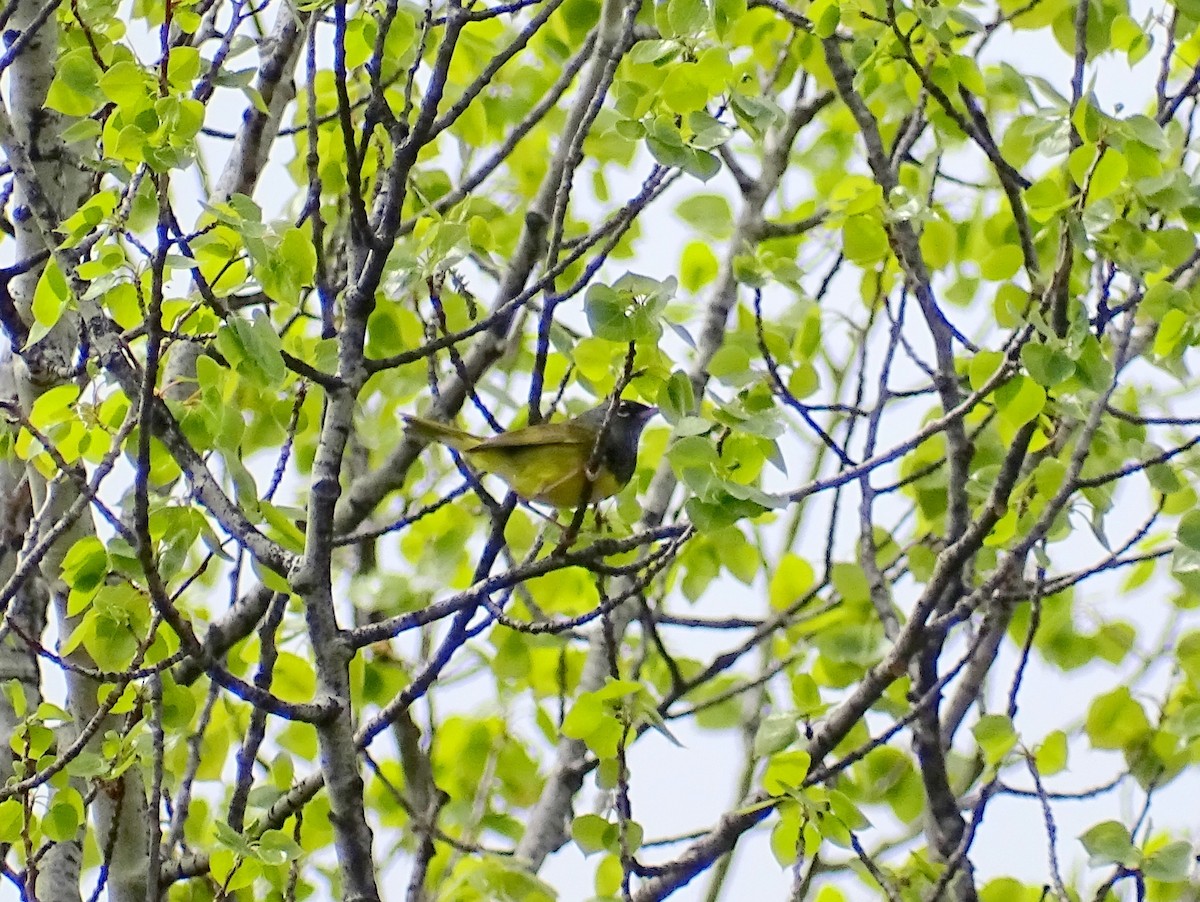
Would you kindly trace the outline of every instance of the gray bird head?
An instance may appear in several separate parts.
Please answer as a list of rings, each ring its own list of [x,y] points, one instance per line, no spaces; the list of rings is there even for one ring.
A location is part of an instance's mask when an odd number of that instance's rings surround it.
[[[601,452],[603,462],[623,485],[631,478],[636,467],[638,446],[641,434],[648,421],[658,412],[658,408],[633,401],[623,399],[618,404],[605,435]],[[599,429],[604,424],[608,409],[607,403],[579,415],[578,422]]]

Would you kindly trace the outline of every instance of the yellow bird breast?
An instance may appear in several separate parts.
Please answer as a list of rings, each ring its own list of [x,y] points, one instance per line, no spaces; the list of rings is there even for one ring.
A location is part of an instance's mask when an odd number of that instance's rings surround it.
[[[604,472],[591,484],[590,498],[583,498],[588,485],[584,465],[580,463],[581,451],[586,461],[591,453],[576,445],[545,445],[539,446],[494,448],[478,447],[465,450],[464,455],[477,469],[501,477],[517,494],[530,501],[549,504],[558,508],[574,508],[584,501],[591,503],[611,496],[622,488],[612,472]]]

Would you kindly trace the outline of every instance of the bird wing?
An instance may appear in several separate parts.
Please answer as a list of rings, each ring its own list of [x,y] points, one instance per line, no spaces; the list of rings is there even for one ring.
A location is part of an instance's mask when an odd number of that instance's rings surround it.
[[[480,441],[471,450],[481,450],[535,446],[567,445],[572,446],[584,445],[593,447],[596,442],[596,432],[590,428],[569,423],[545,423],[505,432]]]
[[[403,419],[408,429],[413,436],[424,441],[435,441],[443,443],[459,451],[466,451],[478,446],[480,440],[475,436],[462,430],[444,423],[410,415],[402,414]]]

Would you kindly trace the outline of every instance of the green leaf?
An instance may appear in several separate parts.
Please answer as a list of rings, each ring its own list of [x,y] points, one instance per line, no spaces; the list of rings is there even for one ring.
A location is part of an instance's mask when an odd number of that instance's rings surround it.
[[[837,562],[831,569],[831,579],[834,588],[842,603],[859,606],[863,606],[870,602],[870,584],[862,567],[856,563],[846,562]]]
[[[1165,496],[1182,491],[1183,481],[1173,466],[1168,463],[1155,463],[1146,468],[1146,480],[1156,492],[1162,492]],[[1147,450],[1156,455],[1164,450],[1157,446]]]
[[[794,866],[798,860],[802,859],[804,854],[803,823],[801,819],[799,805],[782,805],[778,807],[779,819],[772,829],[770,840],[771,851],[780,867],[787,868]]]
[[[869,266],[878,262],[888,255],[890,248],[886,231],[874,216],[851,216],[843,225],[843,252],[848,260],[859,266]]]
[[[712,357],[707,368],[708,374],[714,378],[731,385],[740,386],[755,378],[751,368],[751,356],[748,350],[738,345],[725,343]]]
[[[1013,902],[1019,900],[1036,899],[1040,891],[1032,888],[1027,888],[1014,878],[1003,877],[988,881],[979,892],[979,902]]]
[[[713,23],[718,37],[722,41],[726,40],[732,30],[745,16],[747,8],[747,0],[714,0],[712,8]]]
[[[783,557],[775,569],[768,588],[768,599],[773,610],[783,610],[799,601],[815,584],[815,571],[807,561],[788,551]]]
[[[123,108],[123,112],[131,115],[151,104],[153,99],[152,90],[152,82],[148,74],[142,67],[131,61],[122,61],[113,65],[100,77],[98,86],[108,100]]]
[[[756,140],[760,140],[768,130],[784,122],[786,117],[781,108],[769,98],[734,91],[729,97],[730,107],[740,127],[749,132]]]
[[[697,34],[708,26],[709,18],[709,12],[704,0],[667,0],[667,18],[671,28],[671,36],[687,36]]]
[[[969,384],[974,391],[980,390],[1004,363],[1004,355],[998,352],[988,351],[980,351],[972,357],[968,369]]]
[[[766,757],[784,750],[800,737],[795,716],[788,714],[772,714],[761,721],[754,737],[753,752],[756,757]]]
[[[25,818],[25,814],[22,804],[18,799],[12,798],[0,802],[0,842],[14,844],[20,841]]]
[[[691,134],[688,142],[693,148],[704,151],[717,149],[728,142],[734,135],[733,129],[701,109],[688,112],[687,119],[687,127]]]
[[[612,845],[617,836],[617,827],[601,816],[593,814],[585,814],[575,817],[572,822],[571,831],[572,838],[585,855],[607,850],[613,850]]]
[[[610,287],[596,283],[587,290],[584,302],[590,328],[596,337],[612,341],[625,342],[641,340],[656,341],[661,334],[661,315],[668,301],[674,296],[676,285],[674,277],[660,281],[629,272]]]
[[[212,825],[214,829],[217,842],[233,851],[241,857],[250,857],[254,854],[250,840],[240,832],[236,831],[223,821],[218,819],[214,821]]]
[[[265,521],[272,526],[271,537],[289,550],[302,554],[305,542],[304,533],[296,526],[296,521],[302,517],[303,511],[299,509],[284,509],[263,500],[258,506],[259,510]]]
[[[1090,705],[1086,720],[1086,731],[1094,748],[1101,749],[1125,749],[1144,739],[1151,727],[1142,706],[1134,699],[1127,687],[1121,686],[1108,693],[1096,697]]]
[[[680,52],[680,44],[672,40],[644,40],[637,43],[628,55],[629,62],[639,65],[649,64],[658,66],[677,57]]]
[[[1166,153],[1169,149],[1170,145],[1163,128],[1157,121],[1148,116],[1140,114],[1136,114],[1131,116],[1123,123],[1138,140],[1158,153]]]
[[[713,537],[718,550],[721,562],[727,571],[745,585],[749,586],[754,582],[762,562],[758,548],[746,538],[739,529],[732,527]]]
[[[264,291],[274,299],[291,306],[296,306],[305,287],[313,284],[315,280],[316,254],[310,238],[302,229],[288,228],[279,240],[277,247],[262,260],[257,260],[254,271],[261,283]],[[462,229],[456,223],[454,228],[446,227],[438,233],[451,245],[434,253],[447,258],[457,252],[460,243],[465,240]]]
[[[32,311],[36,324],[42,328],[41,335],[46,334],[58,321],[66,308],[70,295],[68,284],[55,260],[51,258],[47,263],[40,276],[36,287],[32,304]],[[35,343],[36,339],[31,332],[29,344]]]
[[[659,96],[665,107],[673,113],[684,114],[701,110],[708,99],[708,91],[695,77],[692,71],[696,68],[694,63],[677,63],[668,73],[666,78],[659,88]],[[687,2],[687,0],[670,0],[673,4],[677,2]]]
[[[642,684],[635,680],[610,678],[604,686],[592,693],[596,698],[602,701],[615,701],[634,697],[646,691]]]
[[[294,840],[290,834],[281,830],[273,829],[264,832],[259,839],[257,845],[257,858],[269,864],[278,866],[290,861],[296,860],[304,854],[303,848]]]
[[[59,230],[65,236],[61,246],[74,247],[82,239],[113,214],[119,198],[112,190],[99,191],[91,197],[60,225]],[[76,269],[81,278],[93,279],[110,274],[118,267],[125,263],[125,256],[119,247],[104,246],[97,258],[85,261]]]
[[[808,10],[808,15],[814,24],[813,32],[819,38],[824,40],[834,35],[840,22],[840,5],[838,0],[814,0]]]
[[[1110,147],[1100,159],[1092,172],[1088,193],[1088,204],[1114,194],[1125,187],[1128,170],[1128,164],[1124,155]]]
[[[1046,218],[1055,213],[1063,206],[1071,202],[1057,178],[1051,176],[1040,179],[1026,191],[1025,196],[1031,210],[1039,220]]]
[[[1000,763],[1016,744],[1017,735],[1012,722],[1007,715],[983,715],[971,730],[984,754],[985,760],[993,766]]]
[[[42,821],[42,829],[48,839],[57,842],[67,842],[75,839],[84,819],[84,810],[83,801],[77,790],[67,787],[56,791],[52,802]]]
[[[845,793],[832,789],[829,793],[829,800],[832,813],[848,828],[855,831],[867,829],[871,826],[871,822]]]
[[[182,732],[191,722],[196,710],[196,701],[188,687],[179,686],[172,682],[165,682],[163,689],[163,721],[165,729],[174,729]]]
[[[675,214],[699,233],[713,239],[722,240],[729,237],[733,231],[733,213],[727,197],[715,194],[696,194],[680,202],[675,209]]]
[[[12,734],[9,740],[9,747],[30,758],[36,758],[46,754],[54,741],[54,731],[40,723],[32,722],[25,725],[19,732]]]
[[[1181,518],[1177,527],[1176,537],[1179,542],[1188,548],[1200,552],[1200,509],[1192,509]]]
[[[1173,549],[1171,560],[1171,573],[1182,585],[1194,592],[1200,593],[1200,552],[1180,544]]]
[[[994,395],[998,411],[1001,417],[1013,427],[1018,427],[1036,418],[1044,409],[1047,398],[1045,389],[1033,380],[1021,375],[1017,375],[1000,387]]]
[[[979,263],[980,273],[984,279],[991,281],[1004,281],[1013,277],[1020,269],[1023,262],[1023,256],[1020,248],[1016,245],[1006,244],[997,247],[990,251]]]
[[[1044,344],[1028,343],[1021,349],[1021,359],[1029,374],[1036,382],[1047,388],[1051,388],[1061,383],[1075,373],[1075,362],[1063,351],[1056,347]]]
[[[602,759],[615,757],[617,745],[622,729],[615,716],[607,710],[603,702],[593,693],[587,693],[578,698],[564,719],[562,733],[569,738],[581,740]]]
[[[24,718],[28,710],[29,701],[26,696],[23,684],[17,679],[13,678],[0,683],[0,688],[12,709],[12,713],[19,719]]]
[[[625,872],[618,855],[610,853],[603,858],[597,868],[594,883],[594,888],[599,898],[615,898],[619,894]]]
[[[62,575],[68,586],[76,592],[86,593],[97,589],[109,572],[109,558],[103,545],[95,536],[85,536],[75,542],[64,558],[62,565]]]
[[[1095,391],[1103,391],[1110,385],[1114,374],[1112,363],[1104,357],[1099,341],[1090,333],[1082,345],[1079,355],[1076,359],[1077,365],[1077,374],[1088,387]]]
[[[669,424],[678,425],[683,418],[691,413],[695,406],[694,389],[690,378],[683,371],[675,370],[660,390],[656,400],[661,413]],[[708,429],[708,423],[703,425]]]
[[[1078,837],[1089,855],[1089,864],[1096,866],[1116,864],[1132,867],[1138,863],[1139,856],[1128,831],[1123,825],[1115,821],[1106,821],[1095,825]]]
[[[719,173],[721,168],[721,162],[719,157],[709,151],[692,148],[686,148],[682,159],[678,165],[685,172],[703,182],[707,182]]]
[[[1178,309],[1170,309],[1161,318],[1154,337],[1153,352],[1157,357],[1165,357],[1173,354],[1188,337],[1192,315]]]
[[[81,48],[61,54],[55,62],[55,74],[46,99],[46,106],[70,117],[81,117],[90,115],[99,105],[100,96],[97,88],[101,73],[88,48]]]
[[[694,293],[713,282],[719,270],[719,261],[707,243],[696,241],[688,244],[684,249],[681,257],[679,273],[680,282],[685,290]]]
[[[1192,845],[1184,841],[1173,841],[1146,855],[1141,865],[1141,870],[1146,877],[1155,880],[1172,883],[1187,881],[1194,856]]]
[[[312,701],[317,685],[316,674],[312,662],[299,655],[285,651],[279,653],[276,661],[272,689],[285,701],[297,703],[306,703]]]
[[[238,372],[265,387],[273,388],[281,385],[286,377],[286,370],[281,353],[282,346],[279,337],[266,314],[260,310],[255,310],[250,321],[241,316],[230,316],[218,332],[217,347]]]
[[[1066,766],[1068,758],[1068,744],[1066,734],[1060,730],[1056,730],[1048,734],[1038,748],[1035,754],[1035,763],[1039,772],[1043,777],[1053,775],[1063,770]]]
[[[792,701],[799,715],[811,715],[817,713],[826,706],[822,701],[819,688],[815,680],[810,674],[800,673],[793,677],[790,683]]]
[[[196,48],[185,45],[176,45],[171,48],[168,63],[168,80],[173,90],[184,91],[191,88],[193,80],[199,75],[201,62],[200,53]]]
[[[778,752],[771,756],[763,776],[763,787],[770,793],[774,795],[786,794],[801,787],[811,765],[811,757],[807,752],[800,750]]]
[[[1200,683],[1200,631],[1188,631],[1177,640],[1175,650],[1175,659],[1189,680],[1195,683]]]
[[[1179,228],[1166,228],[1153,233],[1153,241],[1164,251],[1163,265],[1172,268],[1179,266],[1191,256],[1196,247],[1196,238],[1190,230]]]

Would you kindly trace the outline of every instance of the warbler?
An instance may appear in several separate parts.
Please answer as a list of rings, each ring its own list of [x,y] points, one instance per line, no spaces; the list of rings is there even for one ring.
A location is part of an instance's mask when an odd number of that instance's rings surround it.
[[[619,402],[600,443],[595,472],[590,480],[587,471],[608,412],[608,403],[561,422],[539,424],[511,430],[489,438],[481,438],[450,425],[410,415],[402,415],[411,438],[439,442],[459,451],[473,468],[499,477],[524,499],[563,508],[577,507],[582,503],[592,503],[614,495],[630,481],[635,470],[640,437],[648,420],[657,413],[657,408],[625,399]]]

